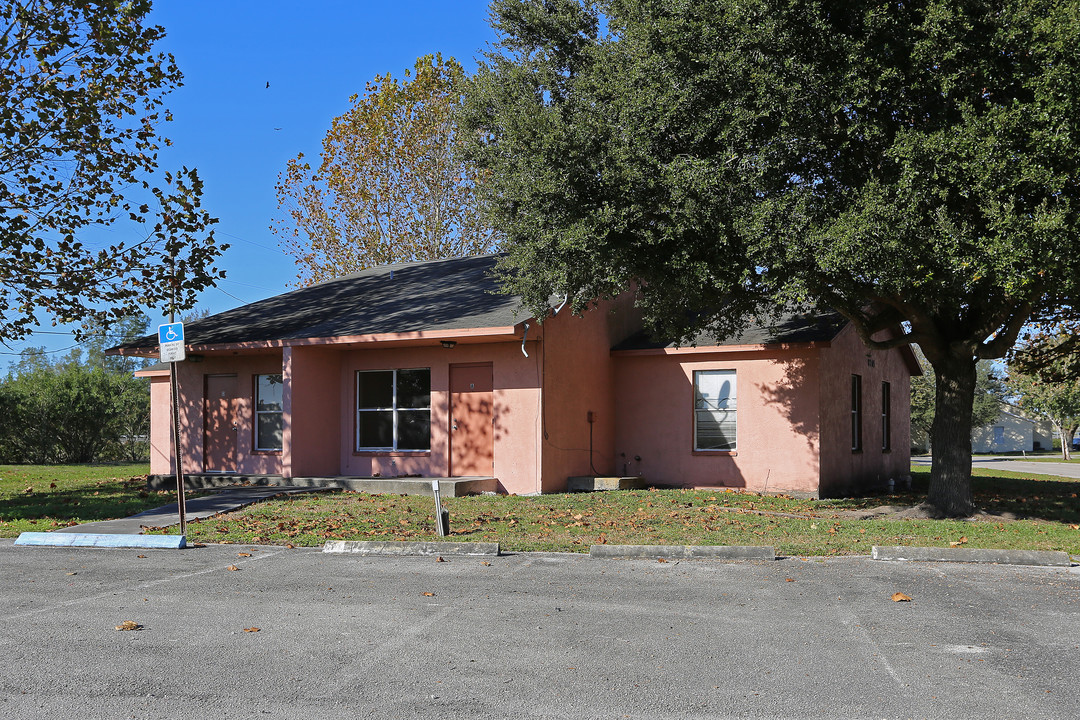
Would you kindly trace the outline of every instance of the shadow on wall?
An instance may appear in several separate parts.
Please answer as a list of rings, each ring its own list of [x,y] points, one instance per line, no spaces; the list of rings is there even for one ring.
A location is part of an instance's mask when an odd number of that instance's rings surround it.
[[[493,442],[496,423],[492,420],[493,410],[490,393],[486,396],[465,394],[454,404],[451,421],[451,472],[453,476],[487,476],[493,473]]]
[[[808,448],[814,449],[818,446],[820,427],[817,403],[806,403],[806,393],[814,379],[810,377],[808,365],[805,359],[799,357],[772,361],[783,368],[783,380],[774,384],[757,384],[757,391],[767,405],[775,406],[789,422],[795,433],[802,437]]]

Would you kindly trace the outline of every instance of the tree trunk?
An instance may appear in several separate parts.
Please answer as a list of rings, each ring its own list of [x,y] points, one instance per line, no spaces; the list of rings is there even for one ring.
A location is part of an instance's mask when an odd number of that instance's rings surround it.
[[[935,416],[931,432],[932,454],[931,476],[927,502],[936,512],[948,517],[967,517],[974,511],[971,486],[971,445],[972,413],[977,374],[975,358],[961,359],[947,357],[933,364],[936,377],[935,398]]]

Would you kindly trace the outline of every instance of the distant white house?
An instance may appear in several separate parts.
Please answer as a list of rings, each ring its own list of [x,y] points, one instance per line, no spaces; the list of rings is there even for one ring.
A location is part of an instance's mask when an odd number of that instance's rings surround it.
[[[979,454],[994,453],[1045,451],[1052,450],[1052,434],[1050,424],[1044,420],[1032,420],[1003,408],[998,417],[993,423],[972,430],[972,451]]]

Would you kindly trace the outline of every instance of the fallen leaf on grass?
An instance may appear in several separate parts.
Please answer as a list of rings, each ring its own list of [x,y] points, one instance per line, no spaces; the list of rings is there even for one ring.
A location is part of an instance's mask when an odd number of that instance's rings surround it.
[[[115,630],[120,631],[133,631],[142,629],[142,625],[135,622],[135,621],[128,620],[123,622],[119,625],[115,626]]]
[[[1069,528],[1076,530],[1080,530],[1080,525],[1076,524],[1072,524],[1068,526],[1071,527]]]
[[[260,628],[256,627],[250,627],[248,628],[244,628],[244,632],[252,633],[256,632],[260,632]]]
[[[287,543],[285,546],[286,549],[294,549],[295,546],[291,543]]]
[[[959,547],[964,544],[968,542],[968,538],[966,536],[962,536],[958,541],[950,541],[949,546],[952,547]]]
[[[234,565],[229,565],[226,569],[230,571],[238,571],[239,569],[240,568]]]
[[[891,597],[892,601],[897,602],[909,602],[913,599],[911,597],[901,592],[895,592]]]

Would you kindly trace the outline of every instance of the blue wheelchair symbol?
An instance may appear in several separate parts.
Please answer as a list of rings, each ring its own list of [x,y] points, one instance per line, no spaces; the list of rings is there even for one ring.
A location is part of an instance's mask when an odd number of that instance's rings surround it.
[[[159,326],[159,343],[181,342],[184,340],[183,325],[179,322],[170,324]]]

